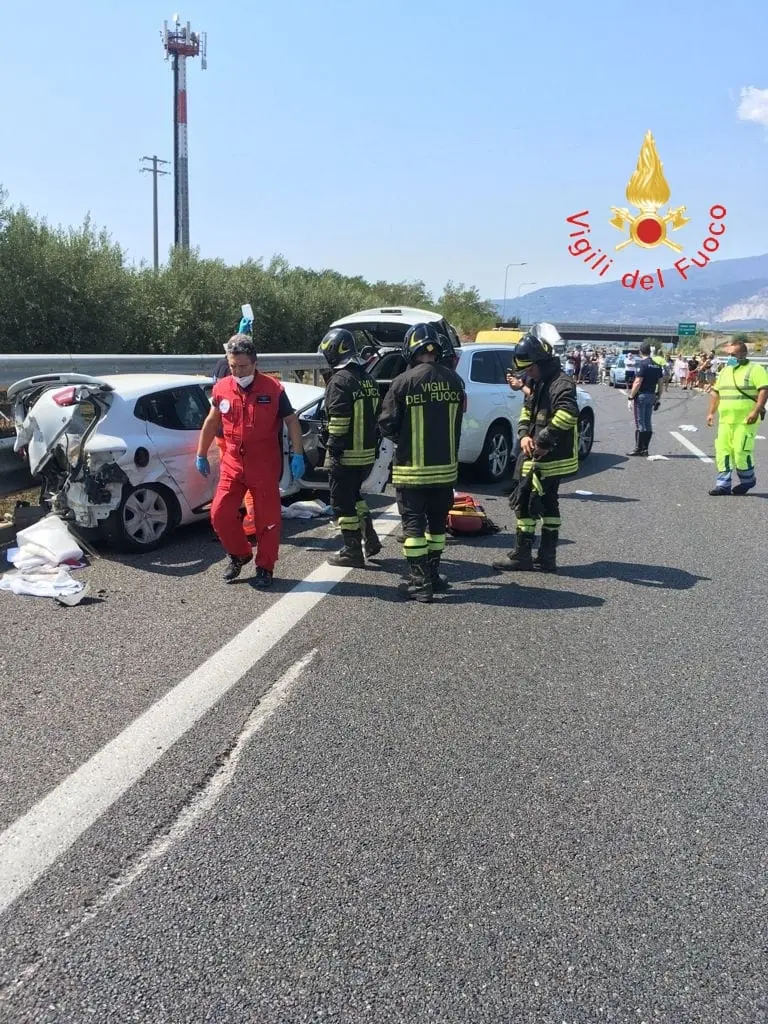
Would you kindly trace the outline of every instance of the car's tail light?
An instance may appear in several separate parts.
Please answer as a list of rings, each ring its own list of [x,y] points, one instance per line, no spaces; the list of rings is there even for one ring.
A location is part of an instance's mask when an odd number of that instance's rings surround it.
[[[70,386],[58,392],[52,396],[55,403],[61,407],[69,407],[77,404],[76,393],[76,386]]]

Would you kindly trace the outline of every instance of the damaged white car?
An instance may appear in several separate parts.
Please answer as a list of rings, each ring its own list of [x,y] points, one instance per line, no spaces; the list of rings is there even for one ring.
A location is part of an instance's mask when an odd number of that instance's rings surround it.
[[[207,518],[218,478],[219,447],[212,444],[209,456],[212,472],[206,479],[194,469],[198,435],[210,407],[211,379],[206,377],[162,374],[110,375],[99,378],[67,373],[33,377],[17,382],[8,389],[16,433],[15,451],[27,453],[31,473],[42,480],[43,496],[53,510],[85,529],[98,528],[105,540],[130,551],[150,551],[164,542],[176,526]],[[324,388],[287,382],[283,386],[303,428],[308,480],[293,480],[290,471],[290,445],[286,428],[282,429],[283,471],[280,483],[281,497],[288,498],[305,488],[322,489],[322,423],[319,414]],[[384,491],[391,452],[372,473],[372,490]]]

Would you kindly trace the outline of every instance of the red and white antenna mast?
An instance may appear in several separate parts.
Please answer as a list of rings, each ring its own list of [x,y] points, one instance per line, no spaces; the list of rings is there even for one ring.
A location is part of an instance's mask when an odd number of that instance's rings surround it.
[[[189,23],[181,27],[179,17],[176,13],[173,18],[173,27],[169,29],[168,22],[164,23],[162,37],[167,59],[172,61],[174,92],[173,120],[174,126],[174,164],[175,186],[174,217],[174,245],[188,251],[190,242],[189,223],[189,204],[186,63],[187,58],[201,56],[201,70],[207,69],[207,33],[193,33]]]

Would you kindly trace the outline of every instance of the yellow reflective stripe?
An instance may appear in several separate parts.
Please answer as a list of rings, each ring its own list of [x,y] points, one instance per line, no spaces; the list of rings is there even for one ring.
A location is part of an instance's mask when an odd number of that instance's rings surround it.
[[[362,450],[364,443],[364,411],[362,401],[358,401],[354,403],[353,412],[353,449],[357,451]]]
[[[531,411],[527,408],[524,407],[521,412],[519,418],[519,422],[526,422],[530,421],[531,417]]]
[[[456,433],[455,429],[458,406],[456,403],[449,406],[449,451],[452,455],[456,453]]]
[[[375,449],[356,451],[348,450],[342,453],[341,460],[342,465],[349,466],[363,466],[372,464],[375,460]]]
[[[424,467],[425,460],[424,437],[424,423],[423,406],[411,406],[410,414],[411,426],[411,464],[415,467]]]
[[[329,418],[328,433],[335,436],[343,436],[348,432],[351,421],[351,417],[337,417],[333,416]]]
[[[560,429],[567,429],[573,427],[576,422],[576,418],[573,414],[560,410],[555,413],[551,421],[551,425]]]
[[[403,486],[418,484],[424,486],[435,486],[451,484],[457,480],[457,467],[436,470],[432,467],[423,467],[415,469],[411,467],[395,467],[392,474],[393,484]]]

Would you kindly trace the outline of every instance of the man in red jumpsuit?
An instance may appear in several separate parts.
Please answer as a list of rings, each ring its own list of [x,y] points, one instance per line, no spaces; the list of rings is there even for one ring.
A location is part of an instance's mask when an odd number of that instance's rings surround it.
[[[281,506],[279,483],[282,473],[281,426],[286,423],[294,453],[291,459],[291,473],[296,478],[302,478],[304,471],[303,443],[300,425],[280,382],[257,371],[255,345],[248,335],[236,334],[227,343],[227,359],[232,374],[217,381],[213,389],[211,410],[201,430],[196,461],[196,469],[206,477],[210,472],[207,454],[219,428],[223,431],[224,450],[221,461],[220,476],[211,511],[212,525],[229,556],[224,582],[232,583],[253,556],[239,513],[245,492],[250,491],[254,498],[255,528],[257,547],[255,585],[262,588],[270,587],[279,551],[281,527]]]

